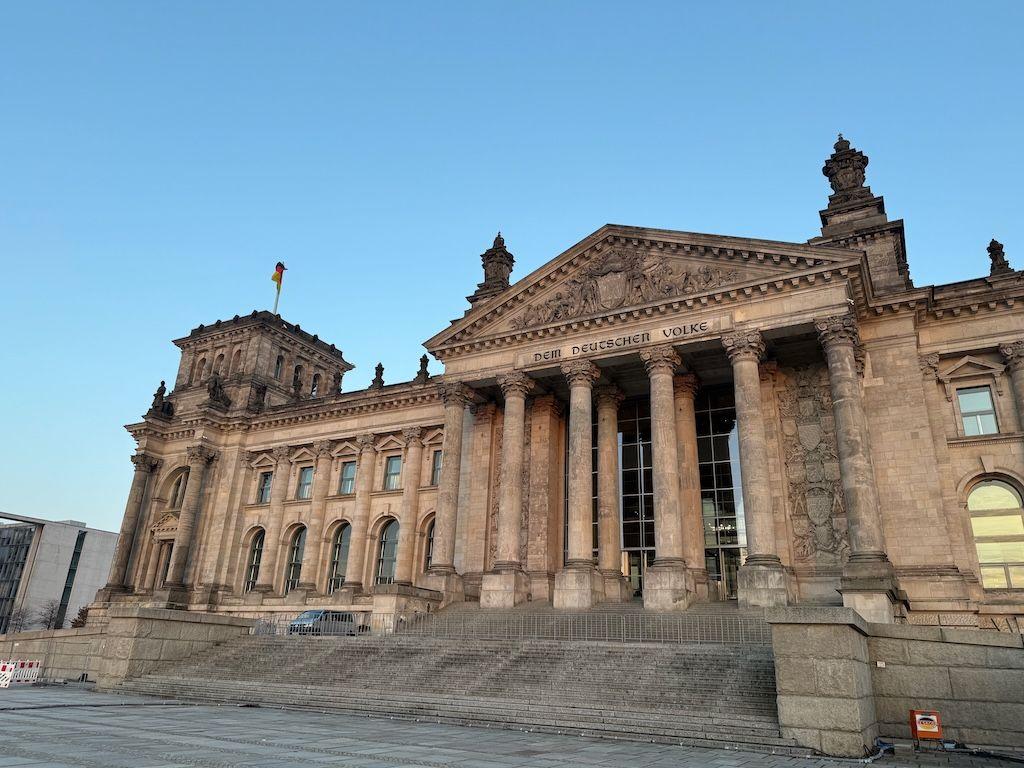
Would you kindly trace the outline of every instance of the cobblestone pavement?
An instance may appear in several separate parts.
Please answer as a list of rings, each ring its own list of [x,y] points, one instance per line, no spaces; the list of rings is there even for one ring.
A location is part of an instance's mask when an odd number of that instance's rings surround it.
[[[236,768],[331,766],[350,768],[554,768],[565,766],[633,768],[836,768],[857,763],[521,732],[261,708],[179,705],[158,699],[100,694],[73,687],[35,687],[0,691],[0,766],[118,768]],[[1011,765],[1003,762],[944,758],[926,765]],[[921,768],[921,761],[888,758],[875,764],[891,768],[908,765]]]

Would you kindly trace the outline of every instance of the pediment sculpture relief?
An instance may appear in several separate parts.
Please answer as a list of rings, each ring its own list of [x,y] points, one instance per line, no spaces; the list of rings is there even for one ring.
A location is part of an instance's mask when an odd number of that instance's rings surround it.
[[[654,254],[618,249],[614,249],[585,267],[581,273],[571,279],[551,297],[527,307],[523,313],[512,320],[511,325],[515,330],[568,320],[588,314],[657,301],[661,299],[707,291],[740,279],[740,271],[713,265],[676,265]]]

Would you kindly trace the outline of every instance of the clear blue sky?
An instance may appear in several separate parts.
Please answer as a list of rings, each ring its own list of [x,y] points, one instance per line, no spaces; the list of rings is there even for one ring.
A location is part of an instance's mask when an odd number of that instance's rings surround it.
[[[131,475],[132,441],[122,427],[142,415],[160,378],[173,380],[178,358],[171,341],[199,324],[271,306],[273,263],[288,263],[281,315],[341,347],[357,368],[345,380],[347,390],[366,386],[379,359],[389,382],[413,376],[423,341],[460,314],[481,276],[478,257],[500,227],[522,276],[606,222],[798,241],[814,236],[829,189],[820,169],[839,130],[870,156],[868,180],[893,217],[906,218],[911,272],[918,286],[987,274],[986,244],[993,235],[1003,241],[1012,264],[1024,267],[1024,217],[1021,213],[1024,3],[706,3],[476,2],[470,3],[0,2],[0,248],[3,282],[0,400],[0,510],[118,528]]]

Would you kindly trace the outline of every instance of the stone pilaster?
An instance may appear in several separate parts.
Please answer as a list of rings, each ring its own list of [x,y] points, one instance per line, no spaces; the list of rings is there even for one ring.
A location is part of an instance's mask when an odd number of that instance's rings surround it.
[[[697,598],[705,600],[709,598],[707,573],[705,562],[704,533],[701,502],[699,466],[695,411],[695,396],[699,386],[698,376],[690,373],[676,375],[674,380],[676,440],[678,451],[680,490],[680,503],[682,523],[684,554],[687,567],[692,576]]]
[[[368,528],[375,459],[376,459],[375,436],[371,434],[357,436],[356,441],[359,448],[355,482],[355,500],[349,551],[344,586],[357,592],[362,591],[368,543]]]
[[[284,513],[284,504],[286,500],[291,468],[291,449],[287,446],[278,446],[271,451],[276,461],[271,486],[271,496],[266,518],[264,545],[257,583],[252,591],[267,594],[273,594],[278,581],[283,582],[283,574],[278,575],[278,558],[281,547],[281,535]]]
[[[158,459],[144,453],[138,453],[131,457],[134,467],[133,479],[106,587],[109,592],[124,591],[130,586],[127,582],[127,575],[129,560],[135,544],[136,533],[150,476],[161,465]]]
[[[763,419],[759,362],[764,353],[765,345],[760,333],[755,330],[737,332],[723,337],[723,344],[732,364],[733,372],[743,497],[748,555],[738,574],[738,600],[742,607],[772,607],[785,605],[789,602],[787,576],[776,551],[766,434]]]
[[[847,512],[850,557],[844,568],[841,589],[845,605],[858,611],[870,622],[893,622],[897,590],[893,568],[886,555],[879,506],[878,495],[868,442],[867,422],[862,402],[856,350],[859,345],[859,337],[855,318],[851,315],[841,315],[815,321],[815,326],[826,355],[833,407],[840,472]]]
[[[203,480],[206,468],[216,455],[214,451],[202,444],[188,446],[186,454],[189,471],[185,493],[179,516],[176,535],[170,557],[170,563],[165,586],[171,589],[179,590],[184,587],[185,571],[192,542],[195,523],[199,510]]]
[[[443,593],[445,603],[463,600],[462,580],[455,571],[454,562],[463,434],[464,413],[470,402],[470,392],[466,386],[458,382],[450,382],[441,385],[441,396],[444,402],[444,432],[442,446],[442,464],[439,482],[431,566],[424,580],[425,585]]]
[[[316,459],[307,536],[302,568],[303,584],[299,586],[309,590],[326,591],[324,582],[326,574],[322,573],[325,530],[326,500],[330,489],[331,471],[333,463],[332,444],[328,439],[314,443],[313,448]]]
[[[519,548],[523,517],[522,481],[525,444],[525,398],[534,385],[529,376],[517,370],[498,378],[505,399],[497,526],[497,552],[493,571],[483,575],[480,603],[483,608],[508,608],[525,601],[528,593],[529,583],[520,561]]]
[[[1018,429],[1024,433],[1024,338],[1010,343],[1000,345],[999,350],[1006,363],[1010,373],[1018,421]]]
[[[423,450],[422,436],[423,430],[419,427],[403,429],[402,436],[406,446],[402,480],[403,490],[399,524],[399,538],[395,578],[395,584],[404,585],[413,585],[414,558],[416,541],[416,527],[419,510],[419,492]]]
[[[597,470],[598,500],[598,568],[604,583],[605,601],[622,602],[631,599],[631,592],[628,582],[621,572],[620,491],[619,480],[620,476],[618,438],[618,409],[624,397],[621,391],[613,385],[604,385],[596,389],[598,433],[598,466]]]
[[[562,560],[562,535],[564,510],[562,494],[563,452],[562,404],[554,395],[545,394],[533,397],[530,424],[530,477],[527,559],[526,567],[530,580],[530,590],[533,600],[551,601],[554,575]]]
[[[601,373],[591,361],[580,360],[563,364],[562,371],[570,385],[568,479],[568,557],[564,569],[556,575],[553,601],[556,608],[585,609],[602,600],[604,595],[603,580],[594,565],[593,552],[592,395],[592,386]]]
[[[644,608],[656,610],[681,610],[689,606],[694,596],[692,576],[687,570],[684,555],[680,501],[680,488],[673,380],[676,371],[682,363],[672,345],[661,345],[639,353],[649,376],[651,413],[656,557],[654,564],[647,570],[644,581]]]

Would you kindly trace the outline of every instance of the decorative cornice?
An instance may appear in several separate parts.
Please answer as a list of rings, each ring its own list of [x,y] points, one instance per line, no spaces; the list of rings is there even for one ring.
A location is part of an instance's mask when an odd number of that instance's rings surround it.
[[[640,357],[644,364],[648,376],[659,374],[666,374],[673,375],[683,362],[673,346],[665,344],[646,349],[640,351]]]
[[[514,397],[519,397],[524,398],[535,386],[533,379],[528,375],[521,371],[512,371],[504,375],[498,377],[498,384],[505,398]]]
[[[723,346],[731,362],[735,363],[740,360],[751,359],[758,361],[764,356],[765,344],[761,333],[756,330],[748,330],[725,335],[722,339]]]
[[[591,362],[587,360],[578,360],[562,364],[561,370],[571,386],[582,386],[591,387],[596,380],[600,377],[600,370]]]
[[[697,375],[690,373],[682,373],[675,376],[673,380],[674,393],[678,396],[693,399],[700,386],[700,381]]]

